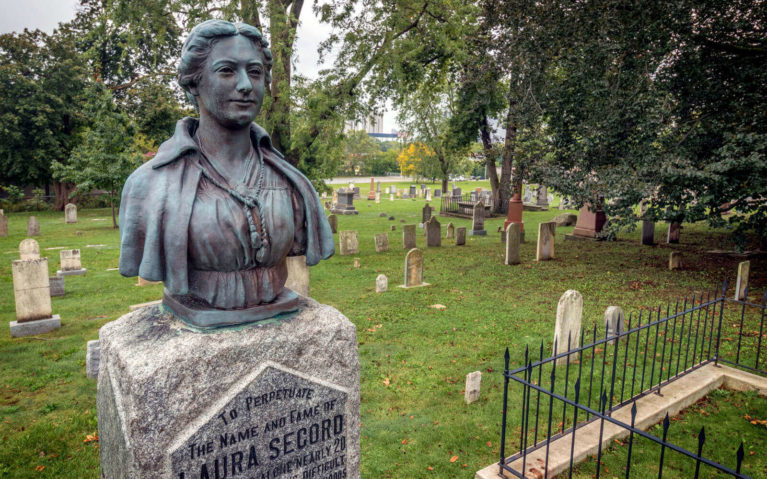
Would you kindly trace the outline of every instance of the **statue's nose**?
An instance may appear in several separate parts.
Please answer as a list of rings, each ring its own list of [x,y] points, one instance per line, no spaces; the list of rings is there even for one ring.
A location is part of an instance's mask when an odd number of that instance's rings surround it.
[[[238,80],[236,88],[238,92],[246,94],[250,93],[253,89],[250,79],[246,71],[244,69],[238,72]]]

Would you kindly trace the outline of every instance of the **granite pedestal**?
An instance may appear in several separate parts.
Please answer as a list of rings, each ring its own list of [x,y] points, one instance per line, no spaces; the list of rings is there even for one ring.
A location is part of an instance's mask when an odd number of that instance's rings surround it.
[[[97,401],[102,478],[167,478],[171,479],[291,477],[360,477],[359,394],[359,364],[355,326],[336,309],[302,296],[297,314],[240,327],[203,333],[193,329],[159,306],[144,307],[100,328],[100,358]]]
[[[56,314],[49,318],[23,322],[13,321],[10,322],[10,331],[11,337],[24,337],[33,335],[42,334],[61,328],[61,320],[59,315]]]

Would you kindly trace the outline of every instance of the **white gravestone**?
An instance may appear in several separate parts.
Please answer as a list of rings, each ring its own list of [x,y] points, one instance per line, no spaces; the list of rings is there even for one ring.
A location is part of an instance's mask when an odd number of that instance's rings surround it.
[[[556,226],[556,222],[546,222],[539,224],[538,238],[536,256],[537,261],[546,261],[554,258],[554,246]]]
[[[676,270],[682,268],[682,264],[683,256],[681,252],[674,251],[670,253],[669,258],[669,270]]]
[[[609,306],[604,313],[604,320],[608,338],[625,332],[625,315],[621,307],[617,306]]]
[[[735,300],[744,300],[749,281],[750,267],[750,261],[746,261],[739,263],[737,276],[735,288]]]
[[[583,299],[580,293],[574,290],[568,290],[563,294],[559,300],[557,308],[554,340],[557,354],[561,354],[573,349],[576,349],[579,345],[581,331],[583,304]],[[557,360],[557,365],[563,365],[567,363],[567,357],[563,357]],[[571,362],[575,361],[578,357],[577,353],[569,356]],[[570,347],[568,348],[568,337]]]
[[[60,258],[61,270],[57,271],[57,276],[61,276],[82,275],[86,273],[86,269],[82,268],[80,250],[78,249],[73,249],[71,250],[60,250]]]
[[[286,258],[288,272],[285,287],[286,287],[303,296],[310,296],[310,270],[306,263],[306,256],[302,255],[300,256],[290,256]]]
[[[16,313],[17,320],[10,323],[11,337],[21,337],[48,332],[60,328],[60,319],[58,315],[52,315],[47,258],[27,260],[16,260],[12,262],[12,271]]]
[[[24,239],[19,246],[20,259],[25,260],[40,259],[40,250],[39,245],[37,241],[33,239]]]
[[[339,245],[340,255],[347,255],[354,254],[358,253],[359,249],[358,244],[358,234],[356,230],[348,230],[344,231],[340,231],[339,236]]]
[[[507,226],[506,233],[506,251],[504,264],[509,265],[513,265],[520,264],[520,251],[521,235],[519,223],[511,223]]]
[[[388,233],[382,233],[378,234],[375,234],[374,239],[376,252],[385,252],[389,250],[389,242]]]
[[[465,403],[470,404],[478,400],[480,396],[481,382],[481,371],[475,371],[467,374],[465,384]]]
[[[387,276],[383,274],[379,274],[376,279],[376,292],[379,293],[386,292],[388,288],[388,280]]]
[[[65,207],[65,223],[70,224],[77,223],[77,206],[69,202]]]
[[[453,239],[455,236],[455,228],[453,224],[454,223],[448,223],[446,230],[446,234],[445,239]]]

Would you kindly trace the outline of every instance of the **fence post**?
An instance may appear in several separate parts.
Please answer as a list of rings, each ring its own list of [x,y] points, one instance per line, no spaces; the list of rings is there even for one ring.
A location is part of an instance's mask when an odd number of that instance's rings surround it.
[[[723,284],[722,295],[719,301],[721,302],[719,319],[718,326],[716,342],[715,357],[715,366],[719,367],[719,354],[721,335],[721,331],[723,315],[723,310],[725,305],[726,297],[726,280]]]
[[[504,370],[504,392],[503,399],[502,420],[501,443],[500,450],[499,473],[502,473],[502,469],[505,461],[505,438],[506,434],[507,412],[508,387],[509,383],[509,351],[507,347],[504,356],[505,365]]]

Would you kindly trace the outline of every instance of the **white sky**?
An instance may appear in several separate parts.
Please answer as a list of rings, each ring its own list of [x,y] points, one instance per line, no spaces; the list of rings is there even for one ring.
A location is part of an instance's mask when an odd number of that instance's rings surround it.
[[[0,0],[0,34],[27,29],[40,29],[50,34],[59,23],[71,20],[74,16],[78,0]],[[328,25],[320,23],[311,9],[311,2],[306,2],[303,8],[294,51],[295,55],[296,72],[311,78],[316,78],[318,71],[331,65],[332,58],[323,65],[318,64],[319,58],[317,51],[318,44],[329,35],[331,30]],[[394,112],[387,111],[384,115],[383,132],[389,132],[397,127]]]

